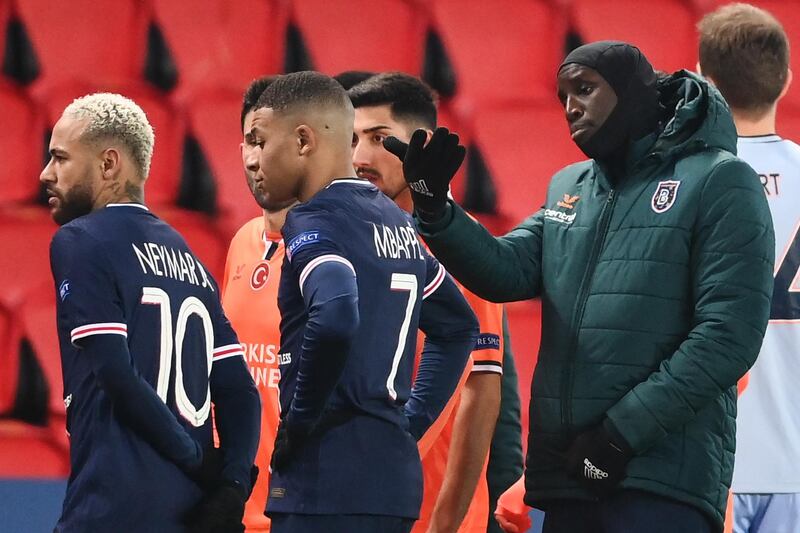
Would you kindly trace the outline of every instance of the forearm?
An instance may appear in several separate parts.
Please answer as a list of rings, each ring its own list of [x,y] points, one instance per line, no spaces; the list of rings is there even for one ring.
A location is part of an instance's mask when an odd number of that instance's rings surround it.
[[[480,477],[488,458],[488,453],[499,411],[501,395],[500,393],[501,375],[488,374],[472,374],[465,385],[455,419],[444,481],[432,514],[430,532],[455,532],[461,524],[472,501]]]
[[[215,410],[215,421],[220,440],[220,446],[223,453],[223,464],[222,475],[224,479],[235,481],[250,489],[250,471],[254,462],[260,436],[261,408],[260,397],[242,358],[230,358],[215,363],[211,374],[211,392]]]
[[[469,217],[460,207],[451,202],[446,216],[451,217],[445,226],[426,223],[416,218],[418,228],[433,254],[458,281],[475,294],[485,299],[495,302],[515,301],[531,298],[538,295],[541,275],[541,221],[534,215],[506,236],[496,239],[480,224]]]
[[[447,340],[426,338],[425,344],[416,378],[409,399],[405,404],[404,411],[409,420],[409,431],[418,440],[429,430],[431,426],[440,416],[452,395],[465,368],[469,353],[474,344],[474,338],[471,331],[465,331],[461,337],[467,340]]]
[[[284,418],[289,423],[309,428],[319,420],[329,397],[334,389],[345,366],[351,342],[359,326],[358,295],[355,277],[350,270],[337,263],[326,263],[315,270],[309,275],[304,286],[304,293],[308,314],[298,369],[296,384],[292,402]]]
[[[82,355],[90,361],[99,385],[113,402],[115,411],[123,422],[135,430],[137,434],[160,453],[185,471],[189,471],[198,467],[202,459],[202,447],[188,433],[151,386],[140,377],[129,363],[130,358],[125,338],[117,335],[95,335],[81,340]]]
[[[453,410],[459,402],[457,397],[451,396],[440,414],[433,423],[428,428],[417,442],[420,459],[424,460],[426,456],[438,439],[448,422],[452,414]],[[471,366],[467,365],[461,377],[456,389],[463,387],[470,374]]]

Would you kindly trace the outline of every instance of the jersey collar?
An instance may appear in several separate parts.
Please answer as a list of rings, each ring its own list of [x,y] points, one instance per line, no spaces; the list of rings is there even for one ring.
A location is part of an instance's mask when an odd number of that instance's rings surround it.
[[[136,207],[142,209],[146,211],[150,211],[149,210],[145,205],[138,203],[130,202],[132,203],[115,203],[107,204],[106,207]]]
[[[335,184],[352,184],[364,186],[369,186],[372,184],[368,180],[359,178],[350,177],[346,178],[338,178],[333,180],[326,188],[328,188]]]
[[[738,136],[738,142],[748,144],[755,144],[766,143],[779,142],[783,140],[779,135],[773,133],[773,134],[760,135],[750,136]]]

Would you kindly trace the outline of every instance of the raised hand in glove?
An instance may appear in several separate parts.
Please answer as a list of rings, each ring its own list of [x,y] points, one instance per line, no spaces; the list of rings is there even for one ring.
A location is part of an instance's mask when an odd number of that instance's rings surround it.
[[[566,467],[569,474],[579,479],[585,487],[599,495],[605,495],[612,491],[625,476],[626,467],[633,454],[630,448],[606,420],[603,424],[581,434],[577,437],[566,453]]]
[[[242,523],[247,495],[247,490],[236,482],[223,481],[204,496],[198,504],[187,513],[184,522],[190,532],[195,533],[244,533],[245,529]]]
[[[278,428],[273,452],[270,465],[272,472],[279,471],[286,467],[303,445],[309,434],[309,430],[304,426],[291,424],[281,421]]]
[[[415,208],[422,218],[431,221],[441,218],[446,206],[449,184],[463,161],[467,150],[459,144],[459,136],[441,127],[435,130],[430,140],[426,145],[427,134],[425,130],[419,129],[413,133],[407,145],[395,137],[387,137],[383,142],[384,148],[403,161],[403,170],[405,179],[409,186]]]

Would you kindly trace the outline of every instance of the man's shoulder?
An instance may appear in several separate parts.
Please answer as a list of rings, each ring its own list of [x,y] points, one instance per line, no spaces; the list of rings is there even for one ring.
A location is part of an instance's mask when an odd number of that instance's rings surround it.
[[[247,222],[238,229],[231,241],[229,248],[232,251],[246,246],[254,242],[260,242],[263,240],[263,236],[265,224],[263,216],[257,216]]]
[[[76,251],[80,249],[93,248],[99,246],[102,242],[104,233],[109,230],[103,222],[103,217],[99,214],[104,210],[100,210],[77,218],[61,226],[54,234],[51,244],[51,251]]]
[[[595,164],[593,160],[585,160],[565,166],[554,174],[551,180],[552,183],[566,184],[568,182],[575,182],[582,178],[595,172]]]

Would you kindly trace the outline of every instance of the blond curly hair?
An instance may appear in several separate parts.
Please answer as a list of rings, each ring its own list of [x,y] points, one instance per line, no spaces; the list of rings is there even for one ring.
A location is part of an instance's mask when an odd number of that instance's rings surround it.
[[[109,93],[94,93],[76,99],[64,110],[64,114],[78,119],[88,119],[88,123],[81,136],[82,141],[95,142],[102,139],[119,141],[133,159],[141,178],[145,179],[149,174],[154,144],[154,131],[143,110],[132,100],[119,94]]]

